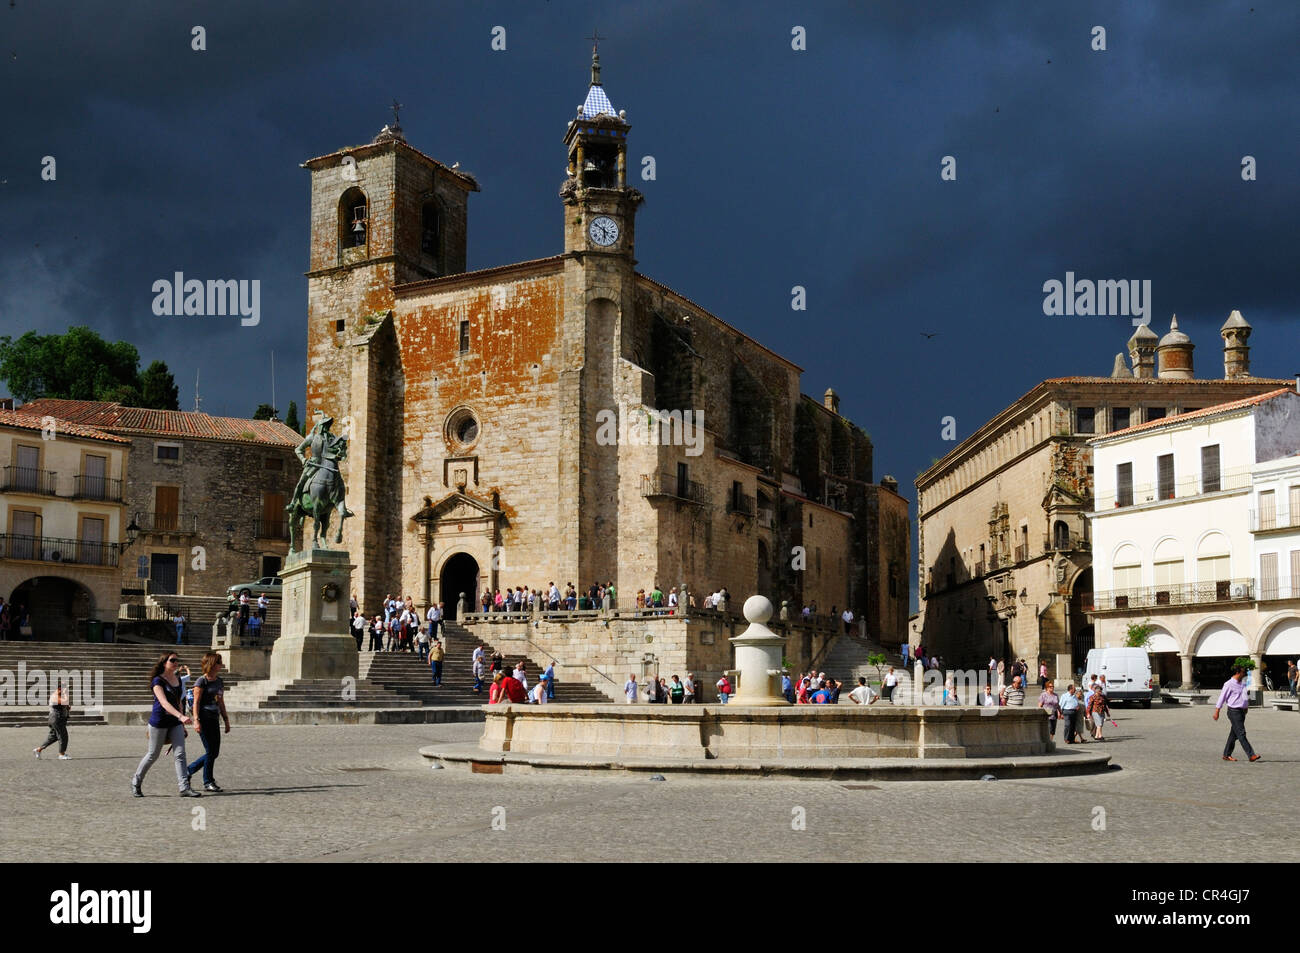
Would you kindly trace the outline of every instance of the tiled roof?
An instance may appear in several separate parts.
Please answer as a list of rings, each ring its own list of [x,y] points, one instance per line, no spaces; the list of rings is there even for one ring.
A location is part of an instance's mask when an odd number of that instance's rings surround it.
[[[158,436],[246,442],[288,447],[297,445],[303,438],[280,421],[262,421],[213,416],[205,413],[124,407],[118,403],[44,398],[23,405],[16,413],[31,415],[49,415],[89,427],[93,426],[118,433],[137,433]]]
[[[1219,404],[1196,410],[1151,421],[1108,433],[1089,442],[1098,442],[1116,437],[1152,430],[1165,426],[1182,423],[1195,419],[1215,416],[1236,410],[1258,405],[1287,394],[1295,396],[1295,388],[1287,387],[1273,391]]]
[[[592,85],[589,89],[582,111],[582,118],[587,119],[603,114],[617,116],[615,109],[601,85]]]
[[[129,444],[129,439],[110,434],[85,425],[60,418],[51,414],[24,413],[17,410],[0,410],[0,425],[14,427],[26,430],[40,431],[44,429],[42,422],[46,415],[54,418],[55,434],[64,434],[82,438]]]

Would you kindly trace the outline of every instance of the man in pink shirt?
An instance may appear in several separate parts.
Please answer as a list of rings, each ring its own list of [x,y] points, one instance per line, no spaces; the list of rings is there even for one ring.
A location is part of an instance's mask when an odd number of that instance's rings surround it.
[[[1227,706],[1231,730],[1222,755],[1224,761],[1237,761],[1232,755],[1238,739],[1251,762],[1259,761],[1261,756],[1255,753],[1246,736],[1244,724],[1249,702],[1243,680],[1246,669],[1239,665],[1234,667],[1232,677],[1225,682],[1213,715],[1214,720],[1218,721],[1220,709]]]

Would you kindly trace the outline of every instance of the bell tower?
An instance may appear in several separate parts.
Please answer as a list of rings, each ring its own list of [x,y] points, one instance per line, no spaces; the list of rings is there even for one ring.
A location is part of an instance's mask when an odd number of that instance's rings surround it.
[[[590,85],[585,99],[568,125],[564,141],[567,149],[567,178],[560,191],[565,204],[565,252],[622,255],[633,265],[635,208],[644,198],[638,190],[627,186],[627,134],[630,129],[624,110],[616,111],[602,84],[598,47],[593,46]]]
[[[562,353],[567,357],[561,385],[566,419],[574,421],[572,437],[564,441],[558,461],[562,483],[578,504],[561,535],[572,549],[564,553],[584,586],[599,578],[619,580],[619,496],[630,475],[620,482],[620,468],[633,469],[625,448],[598,438],[599,414],[618,411],[623,404],[653,399],[653,393],[630,395],[630,381],[642,381],[645,375],[628,373],[636,351],[636,283],[634,251],[634,215],[643,195],[627,183],[627,114],[616,111],[602,83],[598,48],[593,46],[589,90],[566,129],[567,177],[560,190],[564,217],[565,307]]]

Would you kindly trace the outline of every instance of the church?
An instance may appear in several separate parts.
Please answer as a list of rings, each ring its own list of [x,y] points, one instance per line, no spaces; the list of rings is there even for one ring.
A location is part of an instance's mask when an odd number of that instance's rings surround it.
[[[563,135],[568,171],[556,201],[564,248],[550,257],[466,272],[468,197],[480,187],[474,177],[412,148],[395,120],[370,142],[306,161],[311,181],[307,408],[331,414],[351,442],[344,468],[350,508],[360,516],[345,523],[344,544],[357,565],[353,584],[363,607],[374,607],[389,591],[453,607],[462,592],[472,605],[484,590],[614,581],[620,608],[630,607],[638,588],[683,586],[700,595],[725,587],[736,600],[757,592],[798,609],[815,600],[820,613],[851,608],[870,634],[896,644],[907,630],[909,546],[908,505],[889,476],[874,484],[869,435],[840,414],[833,389],[818,400],[799,393],[802,368],[661,282],[635,271],[635,225],[642,194],[628,182],[628,117],[609,100],[594,49],[587,95]],[[655,439],[627,439],[627,420],[662,422]]]

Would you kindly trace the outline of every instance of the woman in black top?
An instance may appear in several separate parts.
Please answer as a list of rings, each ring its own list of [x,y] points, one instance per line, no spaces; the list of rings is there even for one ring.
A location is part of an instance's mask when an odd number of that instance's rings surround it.
[[[70,760],[66,752],[68,741],[67,723],[70,710],[69,694],[60,682],[50,697],[49,731],[46,739],[41,746],[33,749],[38,760],[42,751],[58,740],[59,744],[59,760]]]
[[[132,778],[132,795],[142,798],[141,784],[148,771],[157,760],[164,744],[170,743],[174,757],[180,795],[186,797],[201,797],[200,793],[192,790],[187,769],[184,742],[186,734],[184,725],[193,721],[191,717],[184,714],[181,709],[183,689],[178,669],[180,660],[176,654],[170,652],[164,654],[153,667],[150,674],[153,697],[153,709],[148,724],[149,748]]]
[[[195,683],[193,709],[198,722],[200,736],[205,748],[205,754],[189,765],[187,771],[190,778],[202,768],[204,791],[219,793],[223,790],[216,784],[213,775],[214,763],[220,752],[221,738],[219,719],[224,720],[225,733],[230,733],[231,725],[224,703],[224,683],[220,676],[223,665],[220,654],[215,652],[208,652],[203,657],[201,665],[203,674]]]

